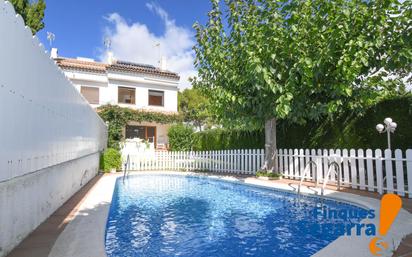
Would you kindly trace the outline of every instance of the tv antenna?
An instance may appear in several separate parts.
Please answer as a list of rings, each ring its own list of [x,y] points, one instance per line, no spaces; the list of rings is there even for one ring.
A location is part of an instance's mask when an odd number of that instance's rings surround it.
[[[162,45],[158,42],[156,43],[155,43],[154,47],[157,48],[158,54],[158,63],[160,66],[161,60],[161,52],[160,45]]]
[[[111,48],[111,39],[108,37],[107,36],[104,40],[104,45],[107,51],[108,50]]]
[[[52,46],[52,43],[55,39],[55,34],[51,32],[47,32],[47,39],[49,42],[50,46]]]

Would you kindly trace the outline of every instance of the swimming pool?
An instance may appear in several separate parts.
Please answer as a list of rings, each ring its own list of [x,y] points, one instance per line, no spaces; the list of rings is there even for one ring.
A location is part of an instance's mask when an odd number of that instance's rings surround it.
[[[109,257],[156,256],[214,256],[218,257],[241,256],[298,256],[303,257],[312,255],[339,237],[340,233],[329,233],[318,228],[325,220],[313,215],[315,208],[320,208],[358,212],[364,210],[353,205],[314,197],[301,196],[291,193],[262,188],[199,176],[165,175],[160,174],[152,175],[132,175],[123,183],[121,179],[117,179],[106,228],[106,252]],[[357,217],[346,221],[338,221],[347,224],[360,222]]]

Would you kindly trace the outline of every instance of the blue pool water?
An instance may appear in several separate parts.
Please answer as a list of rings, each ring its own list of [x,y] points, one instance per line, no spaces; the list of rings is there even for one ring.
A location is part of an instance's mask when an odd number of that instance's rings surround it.
[[[296,256],[303,257],[312,255],[336,239],[339,235],[319,231],[317,224],[324,222],[323,218],[315,218],[312,211],[317,207],[358,211],[362,209],[348,204],[312,197],[305,197],[290,193],[266,189],[202,177],[170,175],[137,175],[129,177],[123,184],[121,179],[117,180],[106,228],[106,251],[109,257],[130,257],[137,256],[152,257],[168,256],[207,257],[272,256],[281,257]],[[352,219],[346,223],[359,221]]]

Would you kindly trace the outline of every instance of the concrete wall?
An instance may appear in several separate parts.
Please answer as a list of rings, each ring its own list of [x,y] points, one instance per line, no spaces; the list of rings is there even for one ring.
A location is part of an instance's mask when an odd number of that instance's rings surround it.
[[[4,182],[0,182],[0,256],[4,256],[17,245],[31,232],[92,178],[98,173],[99,153],[95,153],[75,160],[73,160],[50,167]]]
[[[98,169],[99,153],[105,148],[107,141],[107,129],[104,123],[49,56],[36,37],[33,37],[29,28],[25,27],[22,18],[15,14],[12,4],[0,0],[0,42],[0,257],[8,252],[61,205],[84,184],[95,175]]]

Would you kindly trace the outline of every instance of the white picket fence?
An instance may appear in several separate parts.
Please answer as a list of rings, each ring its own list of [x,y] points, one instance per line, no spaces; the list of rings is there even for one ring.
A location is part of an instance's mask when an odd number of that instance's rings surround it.
[[[379,150],[347,149],[340,150],[290,149],[279,149],[277,157],[277,168],[285,178],[301,180],[303,171],[309,162],[313,161],[317,165],[310,165],[309,170],[305,177],[306,180],[322,183],[325,179],[331,162],[336,161],[338,165],[341,178],[341,185],[346,187],[380,193],[389,192],[412,198],[412,148],[404,153],[398,149],[394,151],[388,150],[383,151]],[[264,149],[249,149],[247,150],[203,151],[181,152],[156,152],[139,155],[130,155],[130,160],[127,169],[135,171],[156,170],[212,171],[221,173],[244,174],[254,174],[264,165]],[[335,173],[326,179],[329,184],[337,184],[337,177]]]
[[[404,155],[402,151],[398,149],[394,151],[388,149],[383,152],[378,149],[374,151],[370,149],[365,150],[361,149],[356,150],[352,149],[335,150],[293,149],[280,149],[278,153],[278,169],[286,178],[295,179],[300,179],[306,165],[309,161],[313,161],[317,165],[311,165],[309,172],[306,177],[310,180],[315,182],[317,177],[319,182],[323,182],[326,176],[331,161],[337,161],[340,167],[341,181],[342,185],[348,187],[355,189],[366,190],[373,192],[377,192],[381,194],[385,192],[398,194],[402,196],[408,195],[412,199],[412,149],[407,150]],[[333,183],[337,183],[337,176],[329,176],[328,182]]]
[[[196,170],[201,171],[209,171],[225,173],[246,174],[255,174],[258,169],[263,165],[264,155],[264,149],[249,149],[247,150],[233,150],[211,151],[194,151],[184,152],[180,151],[172,152],[157,152],[147,153],[140,155],[129,155],[130,159],[128,167],[128,170],[138,171],[153,170],[177,170],[192,171]]]

